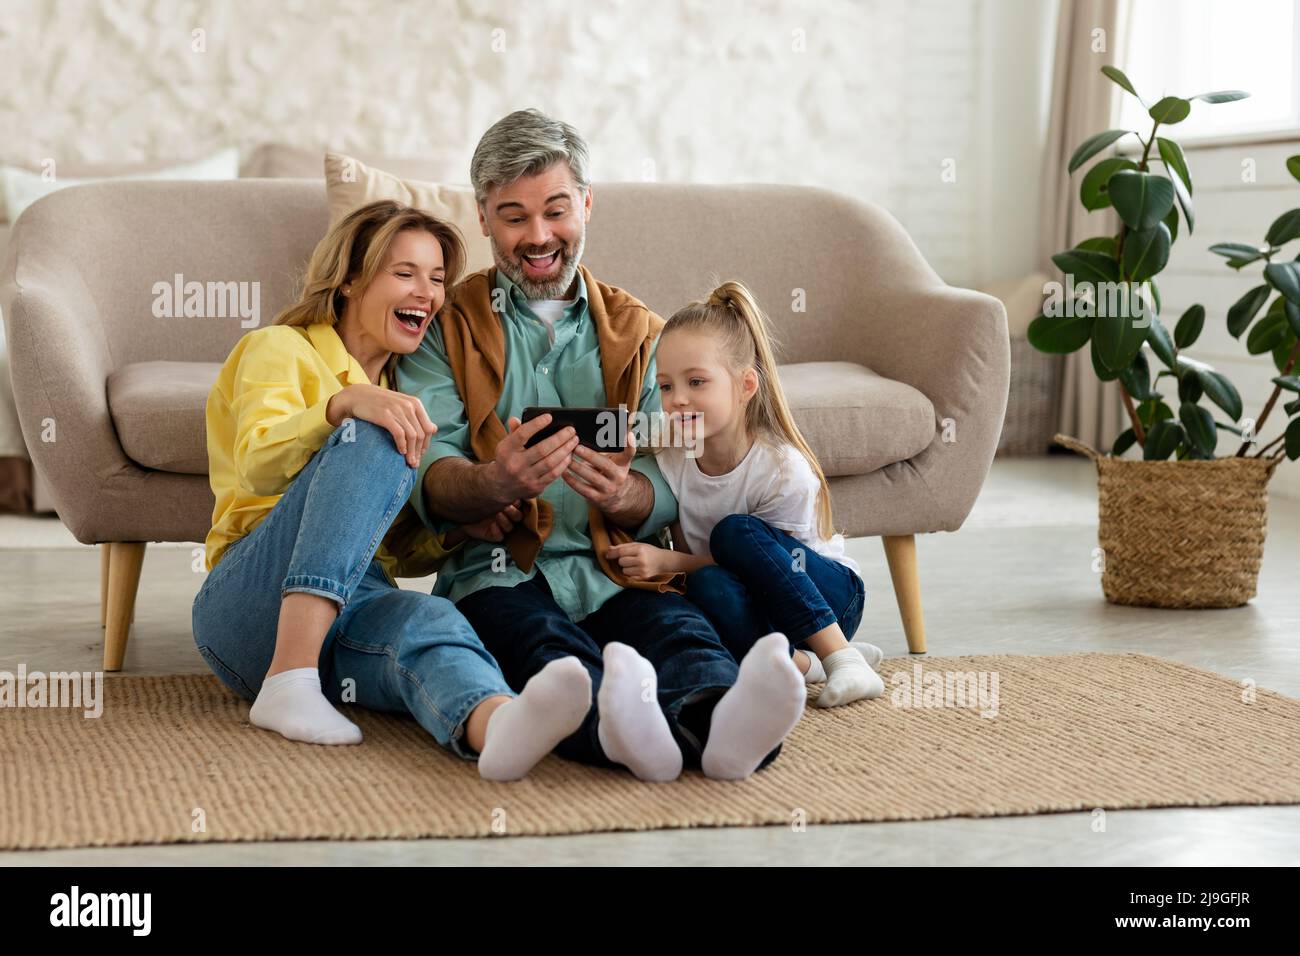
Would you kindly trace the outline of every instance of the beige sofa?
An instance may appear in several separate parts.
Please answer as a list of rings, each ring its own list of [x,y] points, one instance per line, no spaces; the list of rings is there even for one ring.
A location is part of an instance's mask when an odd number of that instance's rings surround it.
[[[830,478],[837,526],[850,535],[882,535],[909,648],[926,650],[913,535],[959,528],[972,506],[994,456],[1008,397],[1008,337],[1004,307],[993,297],[948,286],[933,272],[896,220],[876,206],[820,189],[770,185],[690,185],[597,183],[584,261],[600,279],[625,288],[663,315],[707,291],[716,278],[739,277],[752,286],[774,320],[781,343],[782,377],[795,413]],[[102,595],[106,670],[120,670],[147,541],[203,541],[214,504],[206,475],[203,404],[220,363],[248,325],[238,317],[158,317],[156,283],[258,283],[261,326],[289,301],[308,255],[327,227],[324,189],[319,181],[251,179],[226,182],[114,182],[71,187],[36,202],[17,220],[0,281],[0,298],[9,336],[15,397],[26,441],[52,489],[59,516],[81,542],[104,544]]]

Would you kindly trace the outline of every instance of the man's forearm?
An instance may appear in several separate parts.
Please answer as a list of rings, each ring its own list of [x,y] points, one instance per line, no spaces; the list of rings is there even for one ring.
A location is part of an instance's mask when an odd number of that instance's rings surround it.
[[[492,463],[478,464],[460,457],[445,457],[436,461],[426,470],[422,486],[422,491],[426,512],[430,515],[461,523],[474,523],[497,512],[511,502],[502,498]]]
[[[629,471],[628,478],[619,502],[603,513],[615,524],[625,529],[635,529],[640,527],[647,519],[653,509],[655,497],[654,487],[646,476],[636,471]]]

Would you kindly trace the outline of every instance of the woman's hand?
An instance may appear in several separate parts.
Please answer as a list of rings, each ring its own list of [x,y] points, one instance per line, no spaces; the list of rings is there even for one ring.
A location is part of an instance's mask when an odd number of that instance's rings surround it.
[[[328,401],[325,418],[331,425],[339,426],[345,418],[350,417],[370,422],[389,431],[393,437],[397,449],[412,467],[418,467],[437,428],[430,420],[422,403],[414,396],[369,384],[346,385]]]
[[[459,527],[467,536],[490,542],[501,542],[522,518],[520,507],[521,502],[517,500],[496,514],[473,524],[464,524]]]
[[[606,552],[607,559],[617,564],[623,572],[633,579],[644,580],[665,573],[674,573],[679,570],[674,552],[644,543],[634,542],[610,547]]]

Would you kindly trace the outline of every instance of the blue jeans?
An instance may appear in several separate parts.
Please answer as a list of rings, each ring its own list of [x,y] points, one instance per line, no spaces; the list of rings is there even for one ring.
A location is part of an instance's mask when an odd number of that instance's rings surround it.
[[[515,695],[464,617],[446,599],[394,587],[374,556],[383,537],[412,490],[415,472],[396,449],[390,433],[369,422],[357,420],[340,426],[296,476],[276,505],[251,532],[228,547],[193,601],[192,626],[198,650],[214,673],[240,697],[255,699],[274,654],[282,595],[291,592],[313,593],[337,602],[341,609],[325,638],[319,661],[323,693],[336,705],[344,697],[368,709],[412,715],[440,744],[467,758],[477,755],[463,740],[464,724],[475,707],[489,696]]]
[[[760,637],[777,630],[787,635],[792,649],[804,644],[809,636],[836,622],[849,640],[860,625],[866,590],[860,577],[844,564],[821,556],[805,543],[753,516],[732,514],[716,524],[710,536],[710,551],[715,563],[688,575],[687,598],[700,608],[713,623],[728,650],[739,660]],[[795,551],[801,552],[804,571],[795,568]]]
[[[501,667],[510,685],[518,690],[550,661],[571,654],[583,664],[592,679],[593,703],[581,727],[557,746],[554,752],[567,759],[597,766],[615,766],[604,753],[598,738],[599,713],[596,702],[603,671],[602,649],[613,640],[632,646],[654,666],[657,676],[658,700],[688,768],[698,768],[715,704],[738,677],[738,661],[725,649],[709,621],[680,595],[627,588],[610,598],[596,611],[575,624],[558,605],[541,570],[532,579],[513,586],[489,586],[463,598],[456,606],[465,614]],[[759,770],[777,757],[780,745],[761,762]]]

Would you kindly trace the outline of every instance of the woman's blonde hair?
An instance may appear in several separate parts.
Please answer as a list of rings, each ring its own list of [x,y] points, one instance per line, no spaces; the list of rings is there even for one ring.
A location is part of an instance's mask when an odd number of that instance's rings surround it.
[[[722,355],[737,378],[750,368],[756,370],[758,389],[745,407],[745,426],[751,440],[783,440],[794,446],[808,462],[820,484],[818,499],[818,529],[821,537],[828,538],[834,533],[829,489],[821,466],[794,421],[779,382],[774,355],[774,341],[767,318],[750,291],[742,282],[732,280],[717,286],[705,300],[693,302],[671,315],[662,331],[661,337],[673,331],[699,331],[717,337]]]
[[[343,316],[347,299],[342,287],[350,283],[358,297],[363,294],[380,269],[395,237],[404,230],[423,230],[433,235],[441,247],[444,263],[444,288],[448,290],[456,283],[465,266],[466,254],[464,243],[457,228],[422,211],[392,200],[379,200],[357,208],[333,225],[316,247],[309,261],[298,300],[277,314],[274,325],[305,326],[321,322],[336,324]],[[389,388],[395,388],[394,373],[397,357],[394,353],[385,367]]]

